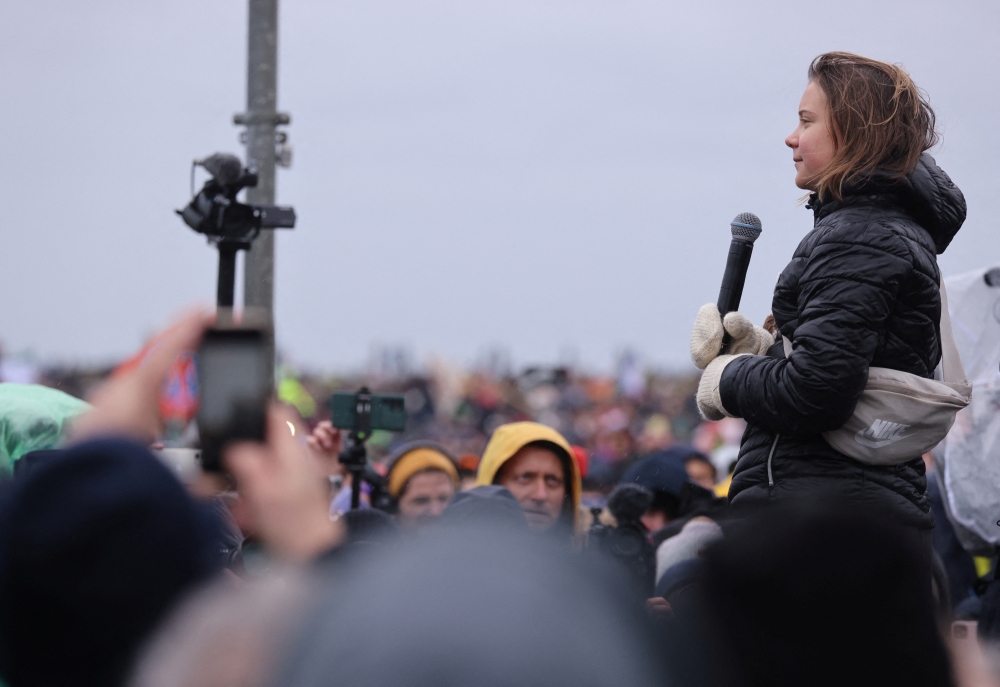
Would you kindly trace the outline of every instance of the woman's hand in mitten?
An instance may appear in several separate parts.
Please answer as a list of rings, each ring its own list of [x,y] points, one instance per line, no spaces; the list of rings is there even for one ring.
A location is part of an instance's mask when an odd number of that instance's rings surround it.
[[[724,331],[719,311],[715,304],[709,303],[702,306],[698,311],[691,334],[690,349],[693,362],[700,369],[705,369],[709,363],[719,355],[721,347]]]
[[[698,311],[691,336],[690,348],[693,362],[700,369],[704,369],[720,354],[724,332],[729,332],[731,339],[727,353],[732,354],[744,354],[763,355],[774,342],[774,337],[761,327],[756,327],[744,316],[737,312],[729,312],[723,321],[716,305],[710,303],[702,306]]]
[[[740,354],[765,355],[768,349],[773,345],[775,340],[773,335],[763,328],[753,325],[750,320],[737,311],[727,313],[723,321],[724,328],[731,335],[731,342],[726,353],[737,355]]]

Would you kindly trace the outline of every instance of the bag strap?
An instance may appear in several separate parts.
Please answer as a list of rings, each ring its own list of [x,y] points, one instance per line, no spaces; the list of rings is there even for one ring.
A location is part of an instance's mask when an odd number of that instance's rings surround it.
[[[946,383],[962,383],[967,381],[966,374],[954,339],[952,325],[948,307],[947,295],[943,275],[939,285],[941,300],[941,314],[939,326],[942,352],[942,381]],[[784,354],[787,359],[791,354],[793,349],[791,338],[782,335]]]

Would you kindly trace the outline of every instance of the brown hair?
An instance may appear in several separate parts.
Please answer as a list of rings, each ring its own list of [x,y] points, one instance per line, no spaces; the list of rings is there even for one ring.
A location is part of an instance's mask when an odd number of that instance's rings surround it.
[[[876,170],[890,171],[898,179],[915,169],[921,153],[938,143],[934,114],[925,95],[901,67],[846,52],[829,52],[815,58],[809,68],[808,77],[822,89],[828,101],[831,134],[836,145],[832,162],[813,179],[815,191],[822,197],[830,195],[839,200],[845,183],[863,178]]]

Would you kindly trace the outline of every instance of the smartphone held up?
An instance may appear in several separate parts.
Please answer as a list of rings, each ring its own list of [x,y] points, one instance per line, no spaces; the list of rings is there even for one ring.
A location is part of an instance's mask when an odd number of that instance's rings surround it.
[[[222,451],[228,442],[241,440],[262,441],[266,440],[266,422],[267,408],[274,394],[274,374],[266,332],[260,329],[248,328],[214,328],[206,332],[197,355],[197,372],[200,397],[197,418],[201,444],[201,465],[203,470],[210,472],[223,472]]]

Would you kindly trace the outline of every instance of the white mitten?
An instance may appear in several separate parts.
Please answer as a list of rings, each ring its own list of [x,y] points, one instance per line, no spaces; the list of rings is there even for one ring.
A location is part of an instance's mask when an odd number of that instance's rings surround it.
[[[705,369],[709,363],[720,354],[724,332],[729,332],[731,339],[727,353],[738,354],[764,355],[774,342],[774,337],[763,328],[755,326],[743,315],[735,311],[727,314],[724,321],[720,317],[717,305],[709,303],[704,305],[699,309],[692,332],[690,346],[692,360],[698,369]]]
[[[690,349],[693,362],[700,369],[705,369],[710,362],[719,355],[724,332],[719,310],[715,304],[707,303],[700,308],[695,319],[690,342]]]
[[[705,369],[699,384],[696,400],[699,411],[704,419],[713,421],[735,416],[727,411],[722,404],[719,388],[722,374],[725,367],[740,355],[720,355],[710,362]]]
[[[774,336],[761,327],[753,325],[750,320],[738,312],[727,313],[723,322],[725,330],[731,335],[731,342],[726,352],[733,354],[765,355],[767,351],[774,343]]]

